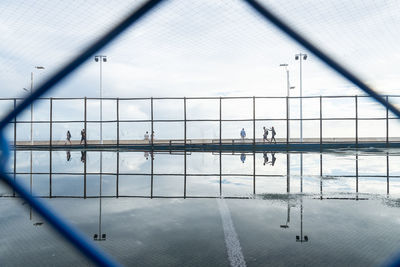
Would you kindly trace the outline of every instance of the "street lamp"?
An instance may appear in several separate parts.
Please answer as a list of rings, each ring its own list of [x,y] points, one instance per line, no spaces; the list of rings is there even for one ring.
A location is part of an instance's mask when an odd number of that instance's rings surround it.
[[[289,73],[288,64],[284,63],[285,64],[280,64],[280,67],[285,67],[286,72],[287,84],[287,102],[287,117],[288,121],[287,126],[287,139],[289,143],[290,141],[290,97],[289,99],[290,93],[290,89],[294,89],[295,88],[294,86],[290,86]],[[289,186],[290,180],[290,153],[287,153],[287,190],[288,194],[290,190],[290,184]]]
[[[103,144],[102,131],[102,64],[103,62],[107,62],[107,57],[104,55],[98,55],[94,57],[95,61],[96,62],[100,62],[100,84],[99,82],[100,90],[100,144]]]
[[[30,116],[31,116],[30,121],[30,137],[31,145],[33,145],[33,101],[30,108],[31,109]],[[30,94],[34,93],[33,92],[34,73],[35,72],[31,71],[31,79]],[[36,66],[33,68],[38,69],[46,69],[42,66]],[[29,92],[30,91],[26,88],[22,88],[27,92]]]
[[[303,124],[302,117],[302,80],[302,60],[306,60],[307,58],[307,54],[300,53],[295,55],[295,60],[299,60],[300,64],[300,142],[303,142],[303,131],[302,122]]]

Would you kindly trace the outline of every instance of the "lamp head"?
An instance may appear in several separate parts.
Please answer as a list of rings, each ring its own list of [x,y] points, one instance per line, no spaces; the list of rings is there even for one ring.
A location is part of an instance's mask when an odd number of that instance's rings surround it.
[[[95,58],[95,62],[99,62],[97,61],[99,60],[97,56]]]
[[[103,62],[107,62],[107,58],[105,57],[103,57]]]
[[[304,54],[303,59],[306,60],[307,58],[307,54]]]
[[[36,69],[45,69],[45,67],[41,66],[35,66]]]
[[[280,64],[281,67],[287,67],[289,65],[285,63],[286,64]]]
[[[295,60],[298,60],[299,58],[299,56],[297,55],[295,55]]]

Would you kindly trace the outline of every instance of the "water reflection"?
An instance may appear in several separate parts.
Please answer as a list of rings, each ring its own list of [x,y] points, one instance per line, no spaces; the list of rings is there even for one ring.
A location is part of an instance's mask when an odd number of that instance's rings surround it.
[[[335,197],[359,199],[359,194],[392,194],[396,195],[400,193],[400,167],[397,163],[400,159],[399,154],[386,152],[382,154],[356,153],[333,153],[329,154],[311,153],[279,153],[267,151],[260,153],[228,152],[205,153],[184,151],[179,153],[146,151],[142,152],[118,151],[80,151],[68,150],[64,151],[16,151],[11,170],[17,180],[29,174],[29,190],[40,197],[100,197],[104,175],[107,183],[114,186],[107,186],[106,197],[164,197],[251,197],[256,194],[273,193],[300,193],[318,195],[321,200]],[[25,154],[29,153],[29,170],[26,169]],[[232,156],[240,156],[241,164],[235,163]],[[60,153],[66,153],[66,159],[61,160]],[[80,165],[76,161],[80,152]],[[95,186],[99,186],[100,190],[94,190]],[[98,177],[99,181],[95,182],[94,177]],[[10,193],[3,193],[4,197]],[[343,194],[352,194],[350,197]],[[48,191],[47,195],[41,193]],[[46,189],[46,179],[48,184]]]
[[[398,219],[394,214],[400,205],[394,197],[400,194],[400,155],[395,151],[380,153],[276,153],[268,151],[257,153],[220,151],[213,153],[205,153],[184,151],[177,153],[146,151],[139,152],[123,151],[17,151],[10,165],[12,174],[27,186],[35,194],[46,199],[54,209],[60,211],[94,241],[106,241],[99,244],[125,265],[157,266],[170,265],[203,266],[228,265],[221,221],[215,199],[224,198],[243,251],[244,258],[248,266],[290,265],[324,266],[328,261],[344,266],[362,266],[381,263],[395,251],[399,242]],[[43,232],[47,226],[33,214],[22,213],[22,218],[12,215],[13,224],[8,223],[8,214],[13,214],[15,206],[1,204],[0,222],[6,233],[14,233],[23,228],[24,237],[37,245],[36,255],[63,255],[63,249],[46,245],[48,237]],[[3,203],[15,203],[22,208],[20,201],[13,193],[0,188]],[[14,265],[22,265],[11,249],[1,255]],[[13,237],[7,237],[11,248],[25,245],[15,243]],[[50,258],[44,257],[52,266],[57,264]],[[247,157],[244,162],[238,160],[243,154]],[[28,223],[30,231],[24,228]],[[326,251],[336,251],[327,255]]]

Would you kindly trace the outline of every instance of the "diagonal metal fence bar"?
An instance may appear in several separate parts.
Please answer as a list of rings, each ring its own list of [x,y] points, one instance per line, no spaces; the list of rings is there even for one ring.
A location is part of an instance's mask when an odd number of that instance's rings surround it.
[[[266,8],[262,5],[256,0],[243,0],[246,2],[253,8],[263,17],[267,20],[274,24],[274,25],[311,52],[325,63],[335,71],[365,92],[374,99],[396,115],[400,119],[400,110],[398,109],[387,101],[371,88],[363,82],[359,78],[320,49],[318,47],[302,36],[281,19]],[[389,266],[400,266],[400,254],[395,259],[386,264]]]
[[[365,92],[374,99],[392,112],[398,117],[400,118],[400,110],[393,105],[388,102],[386,102],[385,98],[380,96],[377,92],[364,83],[362,80],[336,61],[326,53],[293,29],[285,22],[262,5],[256,0],[242,0],[249,4],[253,8],[263,17],[267,20],[274,24],[274,25],[311,52],[335,71]]]
[[[98,51],[106,46],[120,34],[139,20],[163,0],[149,0],[132,12],[116,26],[96,41],[81,53],[74,59],[63,67],[56,73],[41,85],[20,104],[7,114],[0,122],[0,140],[1,144],[0,173],[0,178],[27,201],[51,226],[67,240],[73,244],[84,256],[95,263],[100,266],[118,266],[120,265],[91,243],[81,234],[69,225],[40,201],[36,199],[17,182],[7,175],[5,173],[6,162],[9,154],[9,148],[4,137],[4,127],[33,102],[44,94],[58,84]]]

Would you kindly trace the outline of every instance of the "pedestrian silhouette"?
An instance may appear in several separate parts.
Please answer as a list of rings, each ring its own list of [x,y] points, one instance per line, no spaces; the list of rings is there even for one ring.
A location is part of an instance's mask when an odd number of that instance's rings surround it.
[[[66,136],[66,140],[65,145],[69,142],[70,145],[71,143],[71,134],[69,130],[68,129]]]
[[[87,141],[86,140],[86,134],[85,129],[82,129],[81,132],[81,139],[80,143],[81,145],[83,141],[86,146]]]
[[[243,142],[245,137],[246,137],[246,133],[244,129],[243,127],[240,133],[240,135]]]
[[[268,130],[264,125],[263,129],[264,133],[263,131],[263,142],[268,141]]]
[[[276,145],[276,139],[275,138],[276,132],[273,126],[272,126],[270,130],[271,130],[271,136],[272,134],[270,142],[271,144],[273,140]]]
[[[71,159],[71,154],[69,150],[66,152],[67,160],[68,161],[72,160]]]

